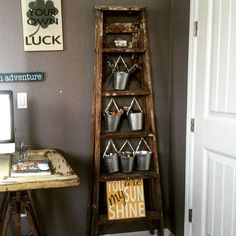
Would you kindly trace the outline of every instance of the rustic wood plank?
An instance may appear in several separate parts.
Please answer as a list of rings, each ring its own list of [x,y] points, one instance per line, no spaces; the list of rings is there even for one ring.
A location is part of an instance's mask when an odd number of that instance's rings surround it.
[[[122,139],[133,138],[150,137],[153,137],[153,133],[144,131],[129,131],[127,132],[112,132],[102,133],[101,135],[101,139],[119,139],[124,138]]]
[[[31,176],[13,177],[9,177],[4,179],[0,179],[0,192],[9,191],[17,191],[33,189],[41,189],[52,188],[67,187],[78,186],[80,182],[79,178],[72,169],[69,165],[65,159],[58,151],[51,149],[44,149],[40,150],[30,150],[29,155],[29,159],[48,159],[52,166],[52,175],[44,176]],[[11,159],[17,159],[19,154],[15,153],[17,154],[11,155]]]
[[[103,48],[102,52],[103,51],[105,53],[143,53],[147,50],[143,48],[116,48],[112,47],[110,48]]]
[[[15,226],[16,236],[20,236],[21,234],[21,214],[23,213],[27,213],[27,217],[30,227],[32,235],[36,236],[40,235],[39,230],[30,200],[26,191],[19,191],[12,193],[12,192],[7,194],[7,198],[4,204],[5,209],[6,209],[3,214],[1,220],[0,231],[0,235],[2,236],[6,236],[7,234],[10,223],[13,217],[15,218]]]
[[[133,90],[123,91],[117,91],[114,90],[110,91],[103,91],[101,94],[102,96],[109,97],[127,96],[140,96],[149,95],[150,93],[150,91],[146,90],[147,91],[143,90],[137,90],[131,91]]]
[[[146,217],[139,218],[127,219],[119,220],[119,222],[130,222],[134,221],[132,222],[147,221],[152,221],[159,220],[161,217],[161,212],[159,211],[147,211],[146,213]],[[113,224],[118,221],[114,220],[108,220],[108,219],[107,215],[101,215],[100,214],[98,224],[100,225],[109,224]]]
[[[108,34],[111,33],[131,33],[138,32],[139,26],[139,24],[135,23],[111,23],[109,24],[105,24],[104,27],[104,33]]]
[[[91,207],[92,207],[91,227],[90,232],[91,235],[97,235],[98,230],[96,227],[98,216],[98,211],[99,189],[99,185],[100,163],[100,149],[101,143],[100,139],[101,127],[101,101],[102,79],[102,68],[103,64],[102,51],[103,44],[102,40],[103,34],[103,13],[95,8],[95,89],[96,87],[94,97],[95,106],[94,106],[96,115],[93,120],[94,124],[93,126],[95,130],[94,137],[94,164],[93,171],[94,169],[93,178],[92,203]]]
[[[146,7],[132,6],[126,6],[128,7],[120,6],[95,6],[95,9],[105,11],[141,11],[146,10]]]
[[[33,236],[39,236],[40,234],[39,230],[39,226],[38,226],[32,205],[32,204],[28,195],[28,192],[27,195],[26,195],[24,200],[22,201],[22,205],[23,209],[25,209],[27,216],[28,220],[31,230]]]
[[[157,173],[155,171],[151,171],[152,170],[148,171],[132,171],[132,173],[127,174],[121,173],[103,174],[101,175],[100,180],[102,182],[118,180],[129,179],[140,179],[138,178],[144,179],[151,178],[155,178],[157,177]]]
[[[7,231],[10,221],[12,214],[12,206],[10,206],[10,202],[6,202],[6,208],[4,212],[3,218],[1,218],[0,230],[0,234],[1,236],[5,236],[7,235]]]

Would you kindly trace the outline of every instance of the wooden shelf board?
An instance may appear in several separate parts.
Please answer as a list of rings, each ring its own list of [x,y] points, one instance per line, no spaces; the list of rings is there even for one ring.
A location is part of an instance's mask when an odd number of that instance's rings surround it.
[[[128,7],[120,6],[95,6],[96,11],[97,10],[108,11],[145,11],[146,9],[146,7],[132,6],[126,6]]]
[[[106,53],[142,53],[146,52],[146,49],[138,48],[103,48],[103,50],[102,51]]]
[[[110,91],[104,91],[102,92],[102,96],[108,97],[113,96],[113,97],[120,96],[141,96],[150,95],[150,91],[144,90],[128,90],[122,91],[116,90],[112,90]]]
[[[131,173],[127,173],[127,174],[120,172],[108,174],[102,174],[100,177],[100,182],[110,181],[117,180],[131,179],[135,179],[139,178],[144,179],[150,178],[157,177],[157,173],[155,171],[151,170],[147,171],[134,171]]]
[[[130,222],[147,221],[160,220],[161,218],[161,216],[160,211],[147,211],[146,213],[146,217],[139,218],[135,218],[127,219],[118,220],[120,222]],[[117,222],[117,220],[109,220],[108,219],[107,215],[100,215],[99,217],[98,224],[101,225],[112,224]]]
[[[118,23],[114,23],[104,24],[104,33],[107,34],[115,34],[119,33],[123,34],[134,33],[138,33],[139,27],[140,29],[140,24],[138,23],[122,23],[116,22]]]
[[[153,137],[154,135],[155,134],[151,132],[141,131],[131,131],[123,132],[119,131],[121,132],[106,132],[102,133],[101,138],[104,139],[118,139],[122,138],[123,139],[130,138],[134,138],[149,137]]]

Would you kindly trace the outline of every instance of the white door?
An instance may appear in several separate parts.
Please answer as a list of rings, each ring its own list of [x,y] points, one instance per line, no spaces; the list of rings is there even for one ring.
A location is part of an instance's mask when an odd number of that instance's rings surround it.
[[[186,185],[185,236],[236,236],[236,0],[191,0],[190,32],[189,65],[188,105],[187,128]],[[198,22],[197,36],[194,36],[194,21]],[[194,118],[194,131],[190,131],[190,120]],[[188,214],[190,209],[192,209],[192,223],[189,223]]]

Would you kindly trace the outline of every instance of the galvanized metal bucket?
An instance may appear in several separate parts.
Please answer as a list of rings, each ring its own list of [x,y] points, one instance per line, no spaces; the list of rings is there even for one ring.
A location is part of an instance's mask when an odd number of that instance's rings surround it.
[[[113,141],[111,140],[110,139],[103,154],[103,158],[104,168],[107,173],[111,173],[118,172],[119,170],[119,159],[116,147],[115,146]],[[112,144],[112,146],[115,152],[107,152],[109,148]]]
[[[148,151],[144,151],[144,150],[142,151],[137,151],[135,152],[136,156],[137,164],[137,169],[140,170],[149,170],[150,166],[150,163],[152,152]]]
[[[121,116],[107,115],[107,114],[104,116],[105,120],[105,127],[104,127],[106,131],[110,132],[114,132],[117,131],[120,123],[120,120]]]
[[[134,165],[135,157],[133,148],[128,140],[127,139],[119,151],[121,167],[121,171],[124,173],[131,173],[133,171],[134,167]],[[124,147],[126,144],[130,144],[129,145],[132,151],[122,151]]]
[[[143,112],[139,112],[135,113],[129,113],[128,116],[128,123],[131,130],[142,130],[143,128]]]
[[[137,100],[135,99],[137,98],[133,98],[133,99],[130,106],[127,111],[128,121],[129,126],[131,130],[142,130],[143,128],[143,120],[144,114]],[[133,107],[135,101],[135,103],[136,103],[139,109],[139,111],[135,112],[131,112],[131,108]]]
[[[114,99],[112,98],[108,104],[105,110],[104,115],[104,127],[105,131],[112,132],[114,132],[118,130],[120,122],[121,116],[121,114],[119,114],[119,109]],[[109,109],[112,104],[113,104],[116,110],[116,112],[109,112]]]
[[[150,163],[152,152],[149,146],[145,140],[144,138],[141,138],[139,143],[136,149],[135,154],[137,162],[137,170],[149,170],[150,168]],[[149,150],[137,150],[140,148],[141,142],[145,142],[144,143],[148,149]]]
[[[129,75],[129,70],[127,65],[125,61],[122,56],[119,56],[113,68],[112,73],[114,78],[113,83],[114,89],[117,90],[125,90],[127,83]],[[121,61],[123,65],[123,68],[121,69],[118,64]]]
[[[119,161],[118,154],[116,153],[108,153],[104,155],[104,159],[103,159],[105,171],[108,173],[112,173],[120,171],[119,170]]]
[[[113,85],[115,90],[125,90],[126,88],[129,75],[129,73],[122,71],[118,72],[114,72],[113,75],[114,79],[113,81]]]

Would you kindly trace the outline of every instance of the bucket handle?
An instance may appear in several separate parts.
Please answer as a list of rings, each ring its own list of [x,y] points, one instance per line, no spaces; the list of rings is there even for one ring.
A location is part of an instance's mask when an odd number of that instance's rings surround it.
[[[126,67],[126,71],[128,71],[129,70],[127,65],[122,56],[120,55],[117,60],[112,70],[112,72],[113,74],[115,70],[118,71],[119,73],[119,69],[117,70],[119,61],[121,60],[125,66]]]
[[[135,102],[141,112],[143,112],[136,98],[134,97],[129,107],[128,106],[127,115],[128,115],[130,111],[130,110],[134,104],[134,102]]]
[[[119,153],[122,151],[126,144],[128,144],[132,150],[133,154],[134,152],[134,150],[131,144],[127,139],[123,144],[119,151]]]
[[[112,144],[112,146],[116,153],[118,152],[116,147],[112,139],[110,139],[107,144],[106,148],[103,154],[103,158],[105,158],[106,153],[107,154],[108,149]]]
[[[112,104],[112,102],[118,112],[119,110],[119,109],[114,99],[112,98],[109,102],[105,110],[105,112],[108,116],[109,114],[109,110],[108,110]]]
[[[142,142],[144,142],[144,143],[150,152],[152,152],[151,149],[144,138],[142,137],[140,140],[136,149],[136,153],[138,151]]]

